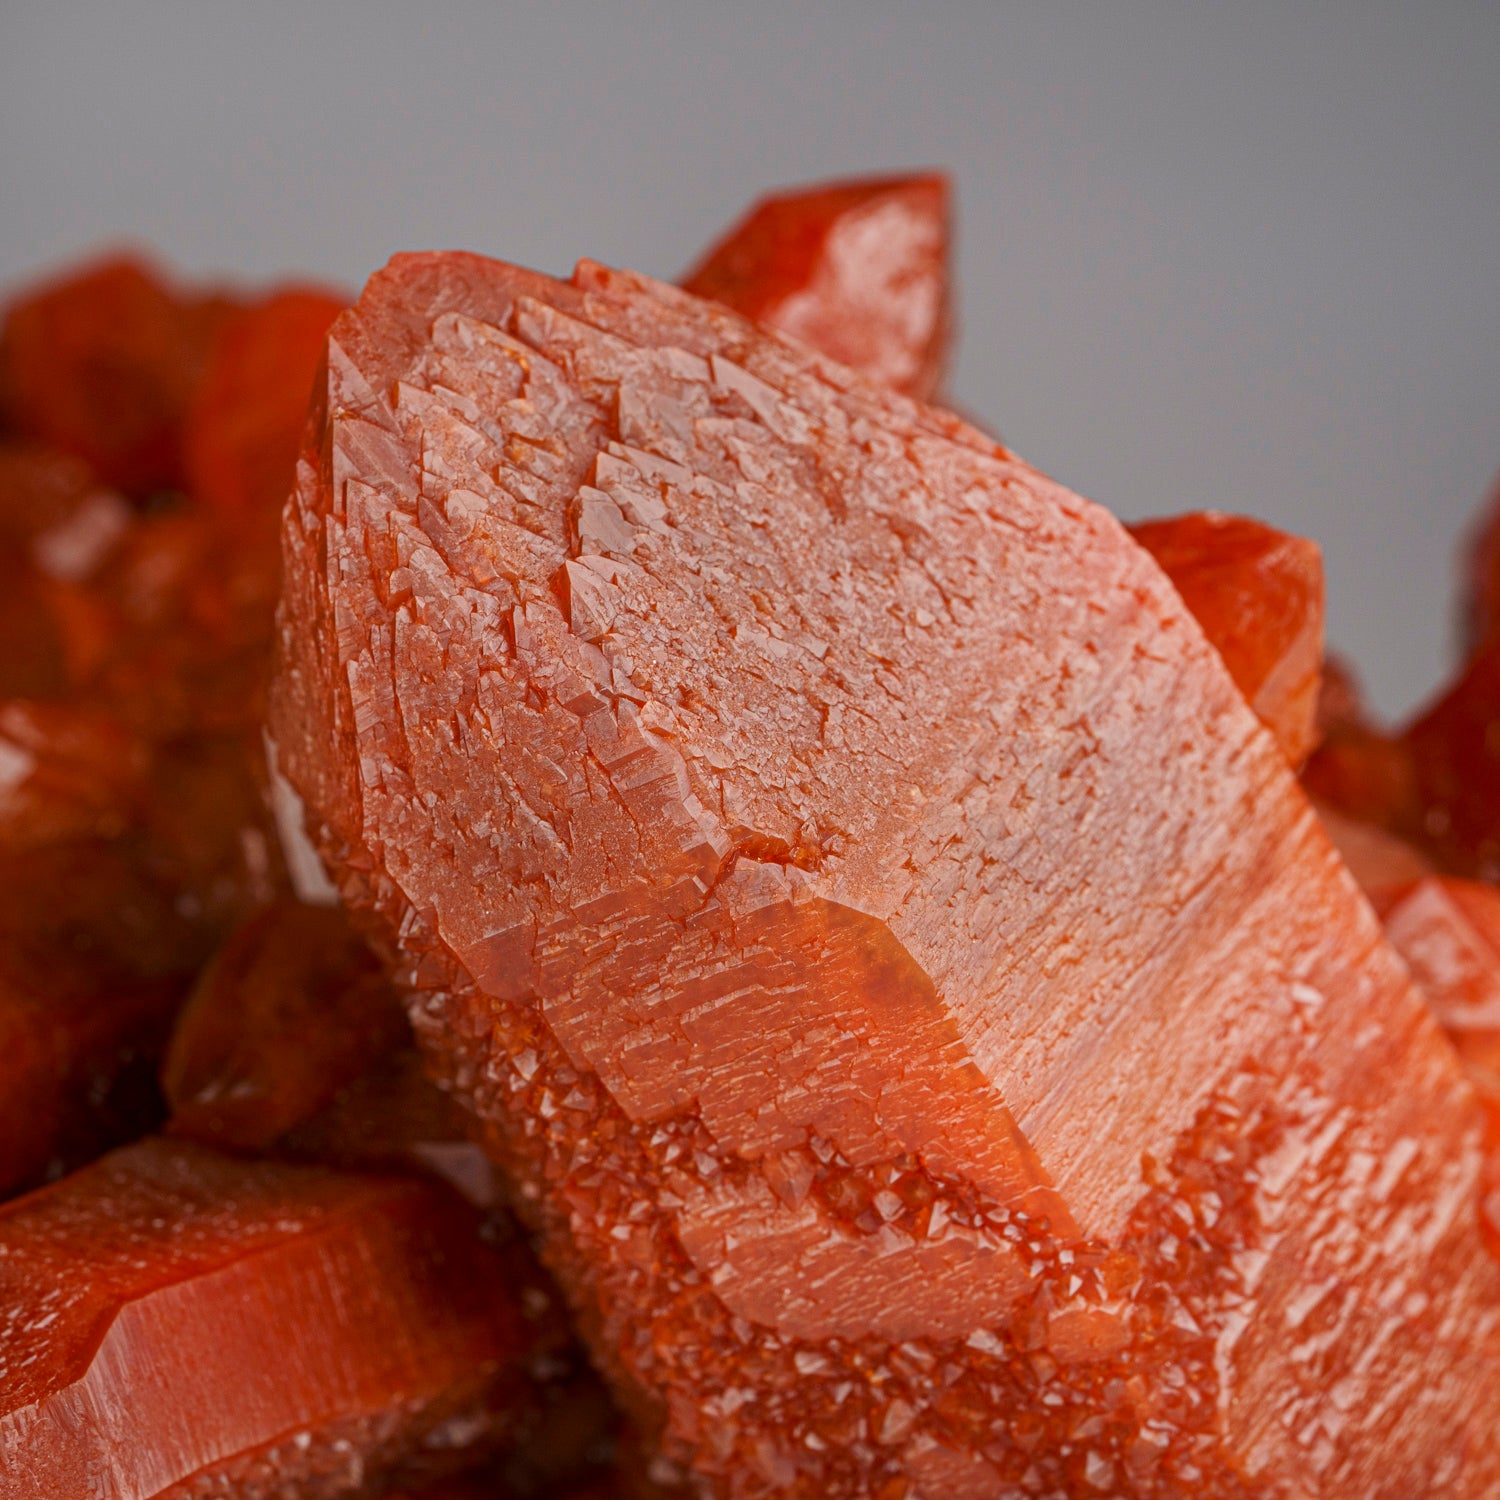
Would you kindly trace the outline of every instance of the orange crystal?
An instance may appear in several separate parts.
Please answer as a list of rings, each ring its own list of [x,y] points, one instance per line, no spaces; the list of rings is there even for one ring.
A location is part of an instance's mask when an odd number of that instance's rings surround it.
[[[186,418],[185,463],[188,486],[197,501],[241,522],[268,519],[274,524],[290,486],[314,376],[323,352],[329,325],[350,298],[315,288],[287,287],[228,318],[211,351],[206,370]]]
[[[338,321],[285,535],[284,653],[271,705],[277,750],[343,898],[399,950],[421,1040],[473,1101],[600,1364],[668,1461],[717,1495],[1050,1494],[1488,1496],[1500,1482],[1500,1271],[1479,1236],[1482,1115],[1453,1055],[1240,691],[1159,571],[1110,519],[950,417],[912,405],[672,289],[585,263],[567,285],[475,256],[400,257]]]
[[[471,1214],[454,1198],[414,1180],[343,1176],[316,1169],[237,1161],[194,1145],[148,1140],[119,1151],[56,1185],[0,1209],[0,1500],[90,1495],[102,1500],[188,1500],[188,1496],[352,1495],[404,1474],[440,1471],[515,1434],[524,1407],[526,1335],[500,1263],[479,1242]]]
[[[934,398],[948,358],[950,317],[949,260],[949,187],[941,173],[916,176],[844,182],[779,194],[762,200],[714,246],[681,282],[688,291],[717,301],[770,328],[786,333],[868,376],[921,399]]]
[[[1164,570],[1216,649],[1256,714],[1276,738],[1291,766],[1299,767],[1318,741],[1316,717],[1323,649],[1323,569],[1318,544],[1247,518],[1206,512],[1135,524],[1129,531]]]
[[[101,260],[33,290],[10,305],[0,332],[0,414],[20,433],[54,445],[87,460],[105,480],[137,495],[182,482],[181,427],[209,347],[233,305],[218,295],[187,297],[168,285],[155,269],[130,256]]]
[[[1500,880],[1500,639],[1473,655],[1454,685],[1406,731],[1404,746],[1410,756],[1424,842],[1441,866],[1452,873],[1494,881]]]

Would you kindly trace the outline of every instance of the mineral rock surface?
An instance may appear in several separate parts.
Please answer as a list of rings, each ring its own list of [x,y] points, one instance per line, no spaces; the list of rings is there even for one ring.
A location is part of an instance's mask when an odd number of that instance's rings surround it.
[[[1247,518],[1204,512],[1132,525],[1130,533],[1156,559],[1202,627],[1257,716],[1275,736],[1291,766],[1299,768],[1318,740],[1316,720],[1323,649],[1324,592],[1321,553],[1316,543]]]
[[[788,334],[872,378],[921,399],[931,399],[940,384],[948,354],[950,311],[949,268],[949,187],[942,174],[834,184],[770,197],[757,204],[682,280],[687,290],[732,308],[759,323]]]
[[[524,1383],[525,1332],[499,1263],[478,1241],[471,1216],[458,1201],[418,1181],[343,1176],[308,1168],[236,1161],[193,1145],[149,1140],[114,1153],[74,1176],[0,1209],[0,1498],[89,1497],[93,1500],[328,1497],[364,1492],[379,1479],[440,1470],[514,1431]]]
[[[1500,1271],[1479,1236],[1482,1113],[1455,1057],[1244,696],[1162,573],[1110,518],[971,431],[672,289],[584,263],[569,285],[468,255],[400,257],[338,321],[284,539],[287,575],[271,721],[279,755],[346,903],[401,960],[423,1044],[476,1106],[601,1365],[669,1461],[721,1495],[1151,1495],[1484,1496],[1500,1485]]]

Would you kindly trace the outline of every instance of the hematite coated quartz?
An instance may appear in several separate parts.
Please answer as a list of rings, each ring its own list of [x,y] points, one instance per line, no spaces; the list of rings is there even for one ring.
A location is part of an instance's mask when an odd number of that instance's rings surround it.
[[[671,288],[585,263],[568,285],[469,255],[400,257],[338,322],[285,536],[288,571],[271,730],[344,901],[401,953],[420,1039],[475,1104],[600,1364],[669,1460],[719,1495],[1153,1495],[1484,1496],[1500,1484],[1500,1270],[1480,1240],[1481,1112],[1454,1055],[1218,655],[1159,570],[1114,521],[951,418],[911,404]]]

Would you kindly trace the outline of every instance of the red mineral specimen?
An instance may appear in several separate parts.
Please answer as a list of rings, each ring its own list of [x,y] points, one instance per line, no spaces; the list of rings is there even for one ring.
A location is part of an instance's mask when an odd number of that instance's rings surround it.
[[[1206,512],[1135,524],[1129,532],[1160,564],[1215,647],[1258,718],[1272,731],[1292,767],[1299,767],[1317,742],[1316,714],[1322,665],[1324,593],[1321,553],[1316,543],[1246,518]]]
[[[290,487],[314,376],[324,348],[329,325],[350,298],[318,289],[289,287],[240,312],[227,322],[212,350],[205,375],[188,416],[185,442],[188,485],[195,499],[241,522],[257,518],[274,522]]]
[[[1451,877],[1431,877],[1378,894],[1375,903],[1390,939],[1404,957],[1439,1021],[1450,1035],[1482,1093],[1500,1109],[1500,890],[1488,885]]]
[[[308,1119],[381,1058],[410,1039],[406,1019],[378,964],[339,910],[281,901],[254,916],[233,934],[203,974],[177,1023],[163,1067],[163,1087],[172,1112],[173,1133],[236,1149],[262,1149]]]
[[[108,845],[84,843],[30,850],[23,856],[0,856],[0,1197],[71,1167],[156,1123],[161,1110],[153,1083],[155,1062],[186,980],[192,944],[169,899]]]
[[[40,439],[88,461],[106,481],[138,494],[180,483],[182,422],[215,332],[232,308],[226,300],[214,296],[186,298],[165,283],[154,269],[128,256],[98,262],[30,292],[10,306],[0,332],[0,415],[24,435]]]
[[[1434,872],[1432,864],[1415,846],[1378,825],[1355,820],[1327,805],[1314,800],[1313,804],[1325,831],[1351,873],[1368,895],[1418,880]]]
[[[1345,664],[1332,658],[1327,664],[1318,713],[1318,746],[1302,771],[1301,782],[1311,796],[1355,822],[1410,836],[1420,825],[1416,779],[1410,749],[1401,737],[1383,731],[1371,720],[1352,672]]]
[[[768,327],[790,335],[870,377],[920,399],[932,399],[943,377],[949,343],[949,187],[944,175],[929,175],[839,183],[770,197],[757,204],[682,280],[686,290],[719,302]]]
[[[1452,688],[1408,729],[1403,745],[1410,757],[1424,843],[1442,867],[1452,873],[1500,882],[1500,639],[1473,655]]]
[[[189,1144],[147,1140],[0,1210],[0,1500],[85,1496],[101,1500],[340,1496],[378,1488],[377,1480],[454,1468],[468,1452],[505,1439],[518,1426],[526,1335],[498,1263],[480,1243],[471,1214],[458,1200],[416,1180],[348,1177],[311,1168],[241,1162]]]
[[[600,1364],[668,1461],[719,1495],[1317,1495],[1323,1500],[1492,1495],[1500,1484],[1500,1270],[1479,1235],[1482,1113],[1455,1057],[1270,740],[1166,577],[1112,520],[947,415],[918,407],[684,293],[585,263],[568,285],[469,255],[400,257],[337,323],[284,537],[288,571],[271,723],[281,761],[347,905],[400,954],[420,1039],[472,1099]]]

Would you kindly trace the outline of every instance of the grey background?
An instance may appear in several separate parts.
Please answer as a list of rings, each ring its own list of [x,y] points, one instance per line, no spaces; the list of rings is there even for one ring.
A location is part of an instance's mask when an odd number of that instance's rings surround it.
[[[297,272],[354,286],[395,249],[460,246],[559,271],[584,254],[670,277],[760,190],[803,179],[931,163],[955,172],[961,213],[959,401],[1033,461],[1127,517],[1210,506],[1255,514],[1320,539],[1328,560],[1332,641],[1354,655],[1382,710],[1400,713],[1438,684],[1450,654],[1455,552],[1500,463],[1500,5],[1123,0],[900,4],[887,0],[686,0],[645,4],[75,4],[0,0],[0,288],[121,238],[160,250],[183,273],[264,279]]]

